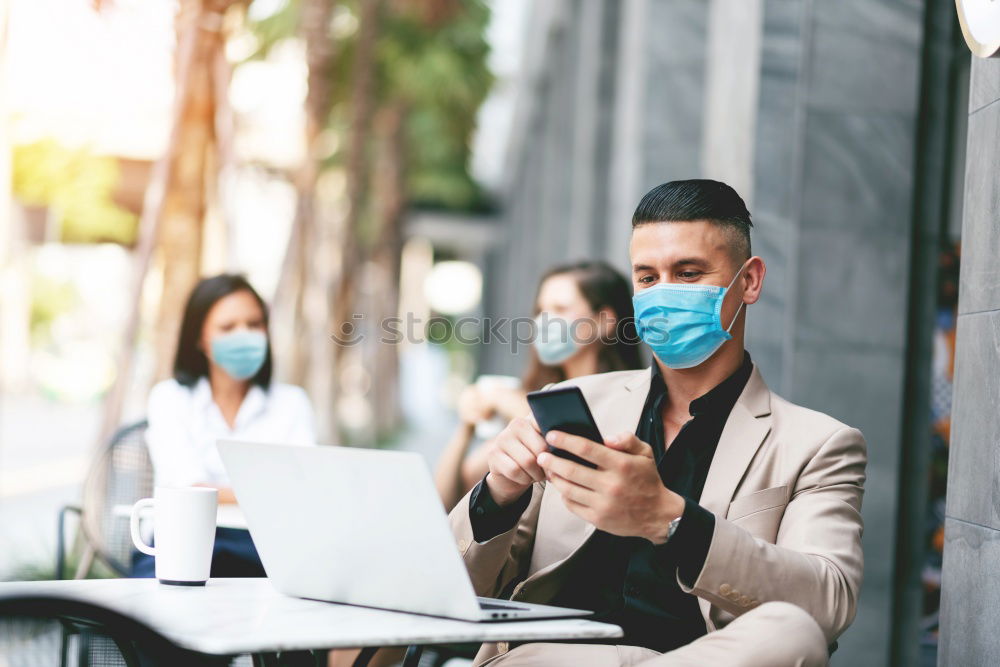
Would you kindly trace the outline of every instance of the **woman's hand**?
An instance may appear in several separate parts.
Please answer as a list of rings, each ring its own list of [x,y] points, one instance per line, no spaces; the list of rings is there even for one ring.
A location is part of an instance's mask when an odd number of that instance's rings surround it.
[[[492,417],[495,411],[492,405],[488,400],[486,395],[479,388],[474,385],[469,385],[462,392],[459,397],[458,404],[458,412],[460,420],[465,424],[472,425]]]
[[[197,487],[210,488],[215,488],[218,493],[218,504],[238,504],[234,493],[231,487],[224,487],[206,483],[199,483],[193,485]]]

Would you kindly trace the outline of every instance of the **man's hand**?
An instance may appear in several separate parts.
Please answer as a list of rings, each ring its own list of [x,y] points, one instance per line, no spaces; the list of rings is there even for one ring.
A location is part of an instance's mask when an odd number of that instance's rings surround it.
[[[520,417],[512,420],[508,425],[493,441],[487,459],[489,470],[486,481],[491,496],[498,505],[507,505],[517,500],[533,483],[545,479],[545,474],[539,466],[537,460],[538,455],[548,449],[546,443],[539,431],[537,425],[531,417]]]
[[[549,444],[574,454],[597,465],[596,470],[545,452],[538,454],[537,462],[550,482],[559,490],[568,509],[601,530],[615,535],[643,537],[658,545],[665,542],[670,521],[683,514],[684,499],[664,486],[657,471],[651,447],[629,432],[605,441],[604,446],[584,438],[552,430],[546,437]]]

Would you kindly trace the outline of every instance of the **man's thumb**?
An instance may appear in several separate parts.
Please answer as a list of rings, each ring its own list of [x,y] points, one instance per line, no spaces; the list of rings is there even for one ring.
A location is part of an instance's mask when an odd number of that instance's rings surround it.
[[[649,445],[640,440],[635,434],[626,432],[604,441],[606,445],[616,450],[635,455],[643,455],[652,457],[652,451]]]

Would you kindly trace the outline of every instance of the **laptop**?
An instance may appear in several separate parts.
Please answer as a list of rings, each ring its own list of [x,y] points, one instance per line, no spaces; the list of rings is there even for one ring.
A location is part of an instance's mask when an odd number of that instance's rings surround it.
[[[218,440],[218,449],[267,575],[278,591],[291,596],[472,621],[504,621],[587,616],[593,612],[476,597],[425,461],[418,453],[325,446],[301,446]]]

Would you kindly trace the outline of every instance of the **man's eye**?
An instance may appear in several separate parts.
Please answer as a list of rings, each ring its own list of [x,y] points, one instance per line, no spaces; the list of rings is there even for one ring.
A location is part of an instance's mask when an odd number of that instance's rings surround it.
[[[653,276],[648,276],[648,275],[640,278],[638,282],[643,284],[647,284],[653,282],[654,279]]]
[[[700,272],[694,271],[685,271],[678,274],[680,278],[687,279],[693,279],[697,278],[700,274]]]

